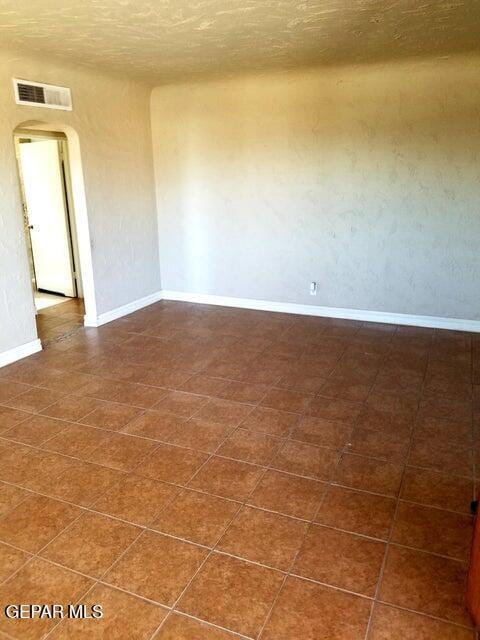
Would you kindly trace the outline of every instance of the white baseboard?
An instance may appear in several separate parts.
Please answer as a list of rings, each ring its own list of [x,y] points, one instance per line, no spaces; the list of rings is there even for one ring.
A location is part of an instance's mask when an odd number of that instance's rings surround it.
[[[480,332],[480,321],[464,319],[374,311],[329,307],[278,302],[204,294],[163,290],[163,299],[232,307],[294,314],[355,320],[382,323],[454,330],[472,332]]]
[[[134,312],[163,299],[213,305],[294,314],[356,320],[392,324],[444,329],[480,333],[480,320],[475,320],[374,311],[307,305],[213,295],[164,290],[155,293],[94,317],[85,316],[85,326],[97,327]],[[0,353],[0,368],[38,352],[42,350],[40,338],[30,342]]]
[[[0,353],[0,368],[12,363],[23,358],[34,354],[42,350],[42,347],[40,339],[37,339],[30,342]]]
[[[158,291],[140,299],[133,301],[122,306],[96,316],[84,316],[84,324],[88,327],[97,327],[103,325],[119,318],[130,314],[154,303],[162,299],[162,291]]]

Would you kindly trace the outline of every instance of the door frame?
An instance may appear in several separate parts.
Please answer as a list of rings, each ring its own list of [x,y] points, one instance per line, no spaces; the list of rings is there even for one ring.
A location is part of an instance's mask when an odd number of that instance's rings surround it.
[[[62,184],[62,191],[66,221],[69,262],[73,282],[74,298],[81,297],[82,288],[81,279],[81,272],[79,266],[79,255],[73,210],[73,203],[69,181],[70,172],[69,168],[67,139],[64,133],[58,132],[32,133],[28,131],[14,133],[14,140],[20,189],[24,219],[28,214],[28,210],[25,191],[23,169],[21,160],[20,147],[22,140],[56,140]],[[30,231],[28,227],[24,225],[27,244],[30,253],[29,258],[32,274],[32,283],[36,279],[35,266],[35,259]],[[39,290],[37,281],[32,293]]]
[[[19,134],[25,137],[57,137],[61,133],[66,144],[66,158],[65,167],[66,171],[67,197],[69,199],[71,227],[73,232],[74,246],[76,253],[75,258],[76,269],[80,271],[81,276],[77,281],[77,286],[81,284],[77,294],[83,298],[85,307],[84,326],[97,327],[97,304],[92,252],[92,244],[87,206],[79,135],[73,127],[54,121],[50,122],[35,120],[24,120],[15,127],[12,132],[13,137]],[[32,295],[32,309],[34,307]]]

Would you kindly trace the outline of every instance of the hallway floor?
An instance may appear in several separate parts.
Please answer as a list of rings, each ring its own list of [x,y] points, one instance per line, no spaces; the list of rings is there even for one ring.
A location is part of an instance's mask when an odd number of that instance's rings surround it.
[[[37,311],[36,319],[38,336],[41,340],[44,346],[50,342],[71,334],[83,326],[84,306],[83,299],[79,298],[63,298],[61,303],[45,307]]]
[[[97,329],[80,329],[67,338],[49,343],[44,351],[0,370],[0,598],[2,610],[7,603],[101,603],[105,614],[102,620],[0,620],[1,638],[207,640],[252,639],[275,640],[472,640],[476,637],[463,601],[472,524],[469,513],[478,467],[480,412],[480,338],[471,334],[168,302],[162,302]]]

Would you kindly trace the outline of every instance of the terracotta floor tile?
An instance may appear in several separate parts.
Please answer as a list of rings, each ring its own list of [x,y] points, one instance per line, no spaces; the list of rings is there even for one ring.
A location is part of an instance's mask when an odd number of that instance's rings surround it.
[[[100,402],[92,398],[71,395],[62,397],[56,402],[41,411],[41,414],[54,418],[57,418],[69,421],[76,421],[80,420],[96,409]]]
[[[312,395],[296,391],[292,391],[287,389],[271,389],[264,398],[261,403],[262,406],[270,408],[289,412],[304,413],[309,407],[312,401],[313,397]]]
[[[191,418],[180,427],[171,438],[171,442],[177,445],[210,453],[215,452],[219,446],[227,437],[233,431],[232,427],[208,420],[197,418]]]
[[[396,435],[384,433],[373,430],[361,428],[355,428],[352,435],[348,448],[350,452],[374,458],[382,459],[399,464],[404,464],[407,456],[410,443],[410,437],[406,435]]]
[[[455,475],[461,475],[471,477],[473,473],[473,464],[472,453],[469,447],[463,444],[459,444],[454,442],[445,442],[433,440],[416,439],[412,445],[408,461],[409,465],[426,468],[445,473]]]
[[[21,410],[36,412],[40,411],[43,409],[59,400],[63,394],[45,389],[39,388],[31,388],[26,391],[4,403],[9,406]]]
[[[63,470],[67,465],[71,464],[70,460],[53,453],[32,448],[13,442],[4,441],[5,445],[0,442],[0,479],[20,486],[26,489],[36,490],[42,492],[46,491],[53,476]]]
[[[154,640],[238,640],[238,636],[229,633],[211,625],[177,613],[172,613],[162,626],[160,631]]]
[[[202,545],[211,546],[215,545],[238,510],[239,504],[232,501],[186,489],[182,491],[174,501],[160,513],[152,527],[162,532],[178,537],[183,538]]]
[[[321,482],[272,470],[268,470],[255,489],[248,502],[255,506],[288,515],[309,520],[313,518],[324,494],[326,485]]]
[[[88,608],[95,604],[101,604],[103,608],[103,619],[63,620],[48,638],[52,640],[104,640],[108,639],[123,640],[150,640],[153,634],[168,614],[168,610],[105,585],[98,584],[81,600]]]
[[[363,407],[362,403],[347,400],[330,398],[318,396],[311,402],[308,411],[309,415],[327,420],[340,421],[348,424],[352,424],[358,416]]]
[[[318,393],[326,381],[326,376],[329,370],[325,370],[318,374],[299,371],[293,371],[283,376],[280,380],[276,382],[276,387],[309,394],[314,394]]]
[[[268,465],[284,443],[284,440],[266,434],[256,433],[242,429],[237,429],[228,438],[219,449],[217,454],[236,459],[263,465]]]
[[[83,506],[87,507],[97,500],[100,495],[107,490],[108,487],[119,481],[122,475],[119,471],[80,461],[65,459],[69,463],[57,474],[52,473],[47,482],[47,486],[45,492],[54,497]]]
[[[17,487],[0,482],[0,516],[4,514],[24,500],[26,498],[31,495],[27,492]]]
[[[401,414],[408,418],[414,417],[419,405],[418,396],[416,392],[410,393],[394,394],[377,391],[370,394],[366,401],[366,405],[376,410],[394,414]]]
[[[132,420],[137,416],[143,413],[142,409],[124,404],[120,404],[109,402],[100,402],[98,407],[80,420],[84,424],[91,426],[114,431],[121,430]]]
[[[301,442],[291,441],[287,441],[273,461],[271,466],[277,469],[304,476],[310,477],[321,480],[330,480],[337,464],[339,457],[338,453],[334,450],[318,447]]]
[[[289,569],[298,551],[307,531],[307,523],[295,519],[249,507],[243,507],[221,539],[216,548],[239,557],[286,571]]]
[[[245,500],[255,487],[263,472],[261,467],[238,461],[217,457],[213,457],[207,463],[192,480],[189,484],[192,488],[220,496],[237,500]]]
[[[452,640],[474,640],[475,636],[474,631],[440,621],[421,615],[379,603],[375,605],[369,633],[368,640],[439,640],[445,638]]]
[[[13,381],[2,379],[0,382],[0,403],[5,403],[22,394],[30,390],[30,388],[28,385]]]
[[[2,434],[23,421],[30,417],[30,413],[18,410],[3,406],[0,406],[0,434]]]
[[[126,383],[116,383],[117,388],[110,398],[108,393],[105,399],[127,404],[145,409],[151,408],[163,398],[165,394],[165,390],[140,384]]]
[[[373,596],[377,585],[386,547],[384,543],[325,527],[314,525],[309,531],[298,556],[293,569],[294,574],[346,589],[367,596]]]
[[[423,381],[423,376],[420,372],[416,372],[402,369],[397,369],[393,370],[385,370],[379,373],[375,381],[375,389],[382,392],[395,392],[410,391],[419,392]]]
[[[339,484],[356,489],[374,492],[390,496],[397,496],[399,491],[403,470],[400,466],[384,461],[347,454],[342,456],[336,471],[334,481]]]
[[[59,433],[67,427],[68,423],[43,416],[37,415],[33,415],[22,422],[3,433],[3,437],[34,446],[38,446],[53,436]]]
[[[207,551],[200,547],[152,532],[146,531],[130,548],[127,552],[113,567],[104,578],[106,582],[165,605],[172,606],[180,595],[207,555]]]
[[[0,583],[4,581],[8,578],[24,564],[31,556],[29,553],[15,549],[12,547],[2,543],[0,543]]]
[[[28,559],[25,567],[40,562],[48,584],[50,567],[70,566],[97,577],[105,571],[120,587],[96,586],[92,597],[102,599],[112,612],[100,621],[62,621],[51,638],[109,637],[169,640],[226,640],[240,633],[255,638],[266,623],[260,640],[364,640],[371,600],[345,593],[344,589],[372,595],[388,535],[393,536],[383,586],[407,611],[379,602],[367,640],[432,640],[438,637],[472,638],[461,600],[471,532],[470,502],[473,497],[473,456],[480,470],[480,384],[472,391],[477,370],[476,343],[469,334],[163,301],[100,328],[81,329],[59,341],[54,337],[81,320],[81,310],[59,319],[54,307],[43,314],[44,350],[24,361],[2,368],[0,388],[0,559],[11,597],[21,602],[59,600],[52,592],[41,591],[40,577],[23,578],[28,550],[54,554],[56,564]],[[24,630],[6,633],[34,639],[52,628],[25,621]],[[164,610],[180,598],[191,607],[191,615]],[[293,560],[304,577],[283,574]],[[26,594],[17,592],[16,568]],[[150,528],[129,546],[142,525]],[[219,545],[203,567],[209,549]],[[392,563],[391,554],[406,556]]]
[[[361,401],[365,400],[370,391],[371,383],[358,380],[347,380],[340,378],[331,377],[324,383],[319,391],[320,395],[326,397],[344,400]]]
[[[111,437],[109,432],[102,430],[71,423],[64,423],[64,429],[57,435],[49,439],[43,444],[43,448],[52,451],[65,455],[87,459],[96,448],[100,446],[108,446]]]
[[[182,385],[181,390],[187,392],[207,396],[219,397],[229,384],[227,380],[206,375],[207,374],[199,373],[191,377]]]
[[[145,525],[152,525],[159,512],[178,494],[178,489],[174,486],[134,474],[128,474],[108,489],[93,506],[95,510],[117,517],[136,524]]]
[[[0,586],[0,604],[2,611],[7,604],[14,603],[55,603],[65,606],[71,603],[76,603],[88,590],[94,583],[87,578],[63,568],[56,566],[38,558],[34,558],[29,562],[17,573]],[[22,619],[9,619],[3,616],[0,619],[0,631],[10,635],[10,637],[20,637],[29,640],[41,639],[58,623],[58,619],[50,620],[46,618]]]
[[[50,368],[48,364],[42,366],[33,362],[34,358],[29,361],[18,361],[2,368],[2,383],[13,382],[24,385],[18,392],[15,388],[13,392],[9,391],[7,386],[6,396],[11,397],[14,395],[18,395],[22,392],[27,390],[30,385],[37,385],[46,378]]]
[[[427,440],[438,443],[440,442],[445,443],[453,442],[458,444],[471,445],[472,439],[472,425],[470,420],[459,422],[432,417],[426,417],[417,421],[415,427],[415,438],[422,440]]]
[[[142,372],[141,376],[139,376],[138,381],[148,385],[173,390],[177,390],[190,378],[192,374],[172,369],[154,368]]]
[[[407,546],[459,559],[468,560],[470,553],[470,549],[473,524],[471,516],[454,513],[439,509],[412,504],[401,501],[399,507],[395,524],[393,530],[392,541]]]
[[[216,399],[210,399],[199,411],[195,417],[234,427],[238,425],[252,410],[252,406],[226,400]]]
[[[185,418],[186,419],[198,413],[199,409],[208,402],[208,398],[204,396],[178,391],[170,391],[153,407],[159,411]]]
[[[340,422],[326,420],[309,416],[304,416],[298,423],[290,434],[290,438],[312,444],[338,449],[342,449],[347,443],[352,432],[352,427]]]
[[[257,407],[251,412],[241,424],[241,428],[256,432],[265,433],[282,437],[288,436],[294,426],[299,422],[300,415],[263,407]]]
[[[401,494],[402,499],[465,513],[470,513],[470,503],[473,498],[473,484],[471,479],[447,475],[432,471],[411,468],[407,467]]]
[[[294,577],[289,577],[286,582],[275,605],[271,616],[262,635],[262,640],[291,640],[298,638],[304,640],[364,640],[370,613],[371,604],[369,600],[331,588]]]
[[[395,413],[383,411],[370,407],[366,406],[360,413],[356,422],[357,427],[369,429],[387,434],[398,436],[410,436],[414,424],[412,416],[407,416],[401,413]]]
[[[107,443],[98,447],[88,455],[88,460],[101,465],[124,471],[131,471],[143,460],[154,451],[157,445],[153,442],[144,439],[131,436],[114,433],[110,437]]]
[[[104,574],[135,539],[141,531],[141,529],[105,516],[87,512],[72,524],[45,548],[41,553],[43,557],[56,563],[96,578],[100,578]]]
[[[466,580],[467,565],[459,561],[447,559],[417,551],[391,546],[389,549],[379,594],[379,598],[385,602],[398,605],[418,612],[428,614],[446,620],[469,626],[471,622],[465,606]]]
[[[215,360],[208,364],[204,372],[214,377],[225,378],[231,380],[239,380],[246,367],[244,364],[236,362],[232,362],[224,360]]]
[[[80,509],[71,505],[38,495],[31,495],[13,509],[0,518],[0,540],[7,543],[35,554],[78,517],[81,513]]]
[[[213,553],[206,562],[181,599],[178,606],[179,610],[225,628],[254,637],[259,633],[283,581],[283,574],[273,570],[247,563],[241,560]]]
[[[222,399],[249,404],[257,404],[264,398],[269,388],[267,385],[257,384],[251,384],[237,381],[233,381],[228,383],[228,384],[219,395]]]
[[[426,417],[439,418],[455,421],[465,421],[471,418],[472,403],[470,400],[464,401],[465,400],[455,401],[449,397],[437,397],[433,398],[423,397],[419,407],[419,417],[422,419]]]
[[[433,374],[428,374],[428,371],[422,390],[423,398],[441,399],[450,398],[455,401],[459,400],[466,401],[471,401],[472,397],[472,391],[471,382],[460,382],[451,380],[447,378],[437,377]]]
[[[336,486],[329,486],[316,519],[318,523],[377,538],[387,539],[393,522],[396,502],[392,499],[364,492],[351,490]]]
[[[145,460],[136,469],[137,474],[157,480],[174,483],[182,485],[186,484],[200,468],[208,458],[208,454],[179,447],[162,444]]]
[[[264,365],[257,365],[246,368],[238,374],[238,380],[252,384],[264,384],[269,386],[274,385],[279,381],[282,376],[282,371],[266,364]]]
[[[137,417],[130,421],[128,425],[122,429],[123,433],[139,436],[170,443],[172,442],[177,431],[181,428],[185,421],[185,419],[179,417],[154,410],[150,410]]]

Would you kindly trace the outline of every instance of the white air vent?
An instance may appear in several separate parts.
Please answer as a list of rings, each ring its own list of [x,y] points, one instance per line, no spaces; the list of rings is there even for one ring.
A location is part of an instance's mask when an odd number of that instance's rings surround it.
[[[71,92],[69,88],[62,87],[41,83],[16,79],[13,80],[16,104],[58,109],[67,110],[72,110]]]

